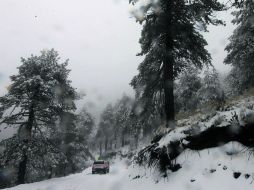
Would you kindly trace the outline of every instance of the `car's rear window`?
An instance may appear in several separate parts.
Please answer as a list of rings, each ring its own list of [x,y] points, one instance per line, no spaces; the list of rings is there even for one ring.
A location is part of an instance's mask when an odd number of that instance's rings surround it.
[[[93,163],[95,164],[104,164],[104,161],[97,161],[95,162]]]

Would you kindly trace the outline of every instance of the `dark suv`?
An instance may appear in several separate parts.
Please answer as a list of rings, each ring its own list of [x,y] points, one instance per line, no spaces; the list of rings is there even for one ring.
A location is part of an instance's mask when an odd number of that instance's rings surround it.
[[[109,163],[108,161],[100,160],[99,161],[95,161],[93,164],[92,169],[92,174],[99,173],[105,173],[103,174],[109,173]]]

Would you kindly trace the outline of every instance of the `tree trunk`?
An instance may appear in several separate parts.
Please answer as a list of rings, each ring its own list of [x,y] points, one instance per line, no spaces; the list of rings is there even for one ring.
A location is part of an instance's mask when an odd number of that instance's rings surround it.
[[[105,141],[105,153],[108,149],[108,138],[106,138]]]
[[[100,153],[100,158],[102,155],[102,142],[101,140],[99,145]]]
[[[117,147],[117,133],[115,129],[114,136],[114,144],[115,142],[114,146],[115,150]]]
[[[35,117],[34,108],[34,103],[32,103],[29,110],[29,114],[27,124],[23,130],[21,129],[19,132],[22,134],[19,134],[21,138],[22,142],[22,143],[26,144],[30,141],[32,134],[32,129],[34,122]],[[25,149],[23,152],[23,158],[21,162],[19,163],[18,174],[17,184],[23,184],[25,183],[25,179],[27,167],[27,162],[28,158],[27,157],[27,153]]]
[[[17,181],[17,185],[22,184],[26,183],[25,182],[26,169],[27,161],[27,155],[25,154],[24,153],[22,161],[19,163],[18,175],[17,179],[18,177]]]
[[[139,139],[138,135],[135,135],[135,140],[134,138],[135,143],[135,147],[137,150],[138,146]]]
[[[113,140],[111,138],[110,143],[110,150],[112,150],[113,144]]]
[[[50,166],[50,171],[48,173],[48,179],[51,179],[52,177],[53,172],[53,168],[51,167]]]
[[[125,136],[123,132],[122,134],[122,147],[126,146],[125,145]]]
[[[173,84],[174,82],[173,67],[173,63],[172,58],[166,58],[163,65],[164,77],[164,85],[165,103],[165,108],[166,126],[168,128],[174,128],[175,126],[175,116],[174,99],[173,89],[174,90]]]

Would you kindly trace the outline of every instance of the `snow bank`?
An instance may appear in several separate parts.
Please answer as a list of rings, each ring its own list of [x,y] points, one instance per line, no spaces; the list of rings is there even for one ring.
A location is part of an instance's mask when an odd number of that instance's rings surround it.
[[[232,103],[232,105],[227,107],[224,111],[211,112],[210,114],[202,115],[201,114],[194,116],[189,117],[191,118],[181,120],[177,122],[181,127],[175,129],[169,133],[164,136],[159,142],[159,146],[157,147],[161,147],[165,146],[171,142],[175,141],[180,140],[186,137],[187,135],[186,131],[191,131],[192,134],[196,134],[201,132],[213,126],[220,127],[224,127],[230,125],[234,116],[237,116],[241,125],[245,125],[247,123],[254,123],[254,97],[249,97]]]
[[[91,175],[91,168],[86,169],[81,173],[72,175],[65,177],[52,179],[36,183],[21,185],[8,189],[11,190],[156,190],[154,189],[166,190],[170,189],[175,190],[224,190],[228,189],[233,190],[237,190],[241,189],[248,190],[253,190],[254,186],[254,161],[253,157],[249,157],[250,152],[238,143],[232,142],[224,146],[198,152],[186,151],[177,158],[177,162],[182,163],[182,169],[176,172],[170,173],[167,178],[161,178],[160,174],[154,170],[136,166],[128,166],[125,159],[112,165],[110,173],[106,175]],[[240,172],[240,176],[237,178],[234,177],[234,172],[236,173]],[[235,154],[227,154],[228,152],[232,152],[233,149]]]
[[[199,190],[224,190],[228,189],[233,190],[238,190],[240,189],[249,190],[254,188],[254,165],[253,152],[247,150],[240,144],[235,142],[231,142],[223,146],[210,149],[204,150],[197,152],[187,150],[183,153],[177,158],[176,162],[181,164],[182,168],[176,172],[168,172],[168,178],[162,178],[158,173],[154,174],[154,170],[148,170],[144,168],[139,170],[138,174],[134,174],[139,177],[139,181],[147,182],[147,178],[156,182],[158,182],[156,188],[159,189],[168,189],[187,190],[192,189]],[[240,174],[238,178],[235,177]]]

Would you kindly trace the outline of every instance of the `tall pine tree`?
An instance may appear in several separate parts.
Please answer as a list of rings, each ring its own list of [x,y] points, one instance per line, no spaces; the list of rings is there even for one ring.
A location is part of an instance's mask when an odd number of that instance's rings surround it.
[[[224,23],[214,17],[214,11],[222,11],[225,7],[217,0],[194,0],[190,1],[186,0],[150,0],[140,8],[139,12],[134,12],[138,21],[142,24],[143,28],[140,40],[142,50],[139,55],[145,56],[144,60],[139,66],[139,74],[133,78],[131,84],[139,95],[143,98],[143,102],[153,99],[161,90],[164,95],[164,112],[167,127],[174,127],[175,115],[173,88],[174,80],[189,64],[202,69],[202,66],[211,64],[211,57],[205,47],[208,44],[199,31],[207,31],[207,25],[210,24],[216,25]],[[130,0],[130,3],[134,4],[138,4],[139,0]]]
[[[228,78],[232,87],[236,89],[241,92],[246,89],[254,86],[254,11],[253,13],[254,7],[254,0],[246,0],[237,6],[238,10],[232,13],[235,17],[232,22],[238,26],[234,31],[233,35],[230,38],[230,42],[225,49],[229,52],[224,62],[233,66],[230,74]]]
[[[60,151],[56,145],[56,139],[51,139],[52,130],[53,132],[57,125],[57,121],[61,124],[64,114],[75,110],[76,109],[74,101],[77,97],[75,90],[71,85],[71,81],[67,79],[70,71],[67,68],[68,60],[60,64],[58,53],[53,49],[51,50],[43,50],[39,56],[33,55],[27,59],[23,58],[21,60],[22,65],[18,67],[18,74],[11,76],[11,84],[9,92],[1,98],[0,96],[1,124],[4,123],[10,126],[16,126],[18,129],[18,133],[13,138],[9,140],[10,142],[6,148],[4,154],[1,158],[1,162],[6,165],[10,164],[15,160],[15,165],[18,161],[17,167],[18,169],[17,183],[21,184],[29,181],[28,176],[33,168],[38,172],[38,168],[46,170],[52,170],[51,166],[57,166],[64,157],[60,155]],[[44,171],[46,176],[48,171]]]

